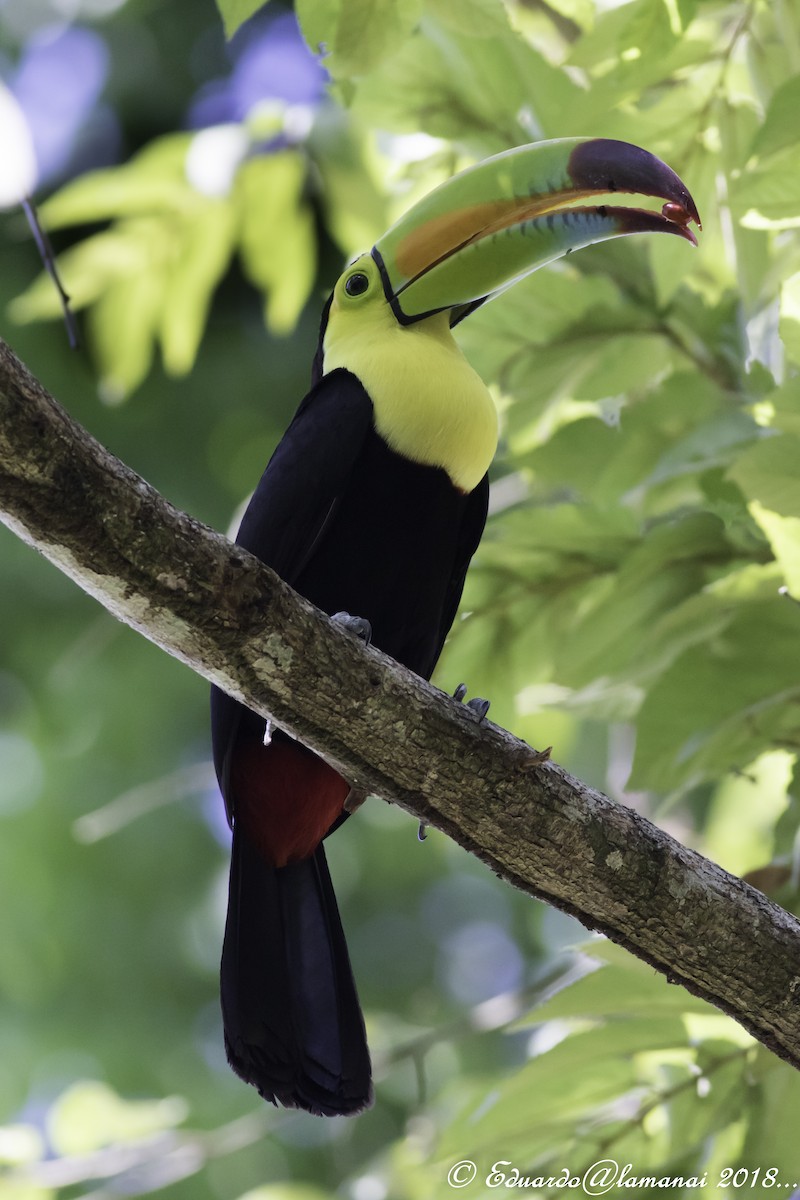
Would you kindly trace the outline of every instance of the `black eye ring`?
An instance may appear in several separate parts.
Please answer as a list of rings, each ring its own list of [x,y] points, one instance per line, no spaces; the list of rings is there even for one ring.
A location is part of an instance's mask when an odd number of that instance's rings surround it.
[[[345,290],[348,296],[354,297],[362,295],[368,290],[370,282],[367,275],[360,272],[356,272],[349,277],[345,283]]]

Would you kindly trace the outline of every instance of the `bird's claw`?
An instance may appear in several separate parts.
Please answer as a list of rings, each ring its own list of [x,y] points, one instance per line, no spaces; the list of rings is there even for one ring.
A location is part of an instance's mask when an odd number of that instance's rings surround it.
[[[349,614],[343,611],[333,615],[331,619],[348,632],[359,638],[366,645],[370,644],[372,636],[372,628],[370,623],[367,619]]]
[[[427,839],[427,826],[424,822],[420,821],[418,827],[417,835],[418,841],[423,842]]]
[[[367,798],[368,792],[351,787],[351,788],[344,802],[344,810],[350,814],[354,813],[361,807]]]
[[[479,724],[483,722],[490,708],[490,701],[483,698],[475,697],[468,701],[464,701],[467,693],[467,685],[463,683],[458,685],[453,694],[454,698],[459,702],[464,702],[477,716]]]

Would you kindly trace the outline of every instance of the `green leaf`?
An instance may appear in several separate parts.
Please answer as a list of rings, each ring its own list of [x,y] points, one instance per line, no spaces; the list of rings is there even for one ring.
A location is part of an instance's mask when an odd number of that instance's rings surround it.
[[[790,229],[800,227],[800,164],[792,146],[770,157],[769,162],[760,167],[745,172],[731,183],[731,204],[744,226],[755,229]]]
[[[297,0],[295,8],[302,33],[312,53],[329,57],[333,50],[342,8],[343,0]]]
[[[550,7],[556,12],[574,23],[582,30],[588,30],[592,28],[596,17],[596,5],[594,0],[552,0]]]
[[[764,532],[769,542],[776,560],[782,571],[785,584],[792,595],[796,597],[800,596],[800,517],[783,517],[761,505],[758,501],[752,501],[750,507],[751,513]]]
[[[387,201],[380,185],[375,161],[362,140],[329,109],[324,107],[316,117],[309,141],[309,148],[321,179],[321,201],[324,206],[327,226],[343,253],[350,259],[374,243],[390,223],[387,210]]]
[[[0,1126],[0,1168],[16,1168],[39,1161],[45,1157],[45,1143],[41,1132],[36,1126],[18,1123]]]
[[[241,25],[263,7],[269,0],[217,0],[217,6],[223,21],[226,36],[229,40]]]
[[[509,28],[497,36],[478,38],[441,29],[438,21],[428,14],[417,32],[382,65],[382,69],[364,80],[357,89],[354,111],[370,120],[392,130],[422,132],[452,140],[480,156],[502,150],[521,142],[582,132],[572,108],[582,98],[579,86]]]
[[[302,198],[306,169],[304,158],[293,150],[251,159],[244,164],[237,176],[236,196],[240,214],[240,245],[243,267],[249,279],[266,293],[265,318],[270,329],[277,333],[288,333],[294,326],[313,286],[316,266],[316,250],[313,214]]]
[[[162,137],[151,143],[128,163],[122,166],[91,172],[78,178],[64,187],[43,205],[41,216],[47,227],[51,229],[127,216],[148,215],[161,211],[181,211],[197,202],[197,195],[188,183],[185,172],[186,153],[191,141],[191,135],[180,133]]]
[[[102,396],[109,403],[119,403],[133,392],[145,378],[153,358],[155,339],[162,315],[169,260],[171,249],[164,237],[165,231],[160,225],[143,222],[133,233],[133,240],[140,242],[140,254],[146,266],[131,277],[121,276],[108,284],[89,312],[89,327],[100,370]]]
[[[762,159],[788,148],[796,146],[796,134],[797,114],[800,107],[800,73],[782,83],[775,91],[770,100],[765,118],[752,142],[751,153]]]
[[[601,96],[610,106],[642,92],[647,86],[668,77],[682,65],[702,58],[708,52],[704,40],[681,36],[680,17],[676,22],[676,11],[661,0],[635,0],[598,16],[594,29],[575,44],[570,55],[570,63],[600,73],[604,78],[595,95],[595,101]]]
[[[482,38],[494,36],[507,30],[509,25],[507,12],[501,0],[459,0],[457,7],[452,4],[452,0],[425,0],[425,8],[443,27],[455,33]]]
[[[187,1105],[180,1096],[150,1101],[125,1101],[105,1084],[98,1081],[87,1080],[75,1083],[63,1093],[52,1107],[48,1116],[48,1132],[53,1145],[59,1153],[67,1155],[84,1154],[115,1143],[136,1141],[181,1124],[187,1116]]]
[[[636,1074],[628,1055],[615,1056],[606,1037],[608,1030],[604,1027],[571,1036],[509,1076],[493,1095],[484,1093],[482,1106],[467,1104],[459,1120],[449,1128],[437,1153],[442,1158],[454,1155],[477,1157],[490,1152],[500,1145],[511,1148],[515,1143],[536,1131],[544,1140],[552,1142],[559,1124],[575,1122],[582,1114],[618,1099],[635,1086]],[[633,1022],[637,1029],[616,1029],[616,1050],[645,1040],[654,1044],[672,1043],[675,1030],[673,1021],[665,1035],[660,1021],[645,1029],[642,1023]]]
[[[309,1185],[289,1183],[278,1183],[260,1186],[242,1195],[238,1200],[330,1200],[330,1193]]]
[[[797,1163],[796,1138],[796,1125],[792,1125],[791,1116],[800,1102],[800,1076],[794,1071],[783,1071],[781,1064],[763,1048],[759,1048],[756,1073],[760,1103],[751,1118],[744,1150],[743,1161],[755,1167],[777,1167],[786,1192],[800,1184]]]
[[[800,435],[789,432],[765,437],[745,452],[728,472],[750,501],[751,514],[763,530],[782,571],[790,592],[797,593],[800,588],[800,480],[798,476],[798,455],[800,451]],[[789,425],[794,424],[794,416],[789,413]]]
[[[637,970],[627,964],[606,965],[585,975],[576,982],[558,992],[553,998],[529,1012],[517,1023],[521,1027],[538,1025],[549,1020],[569,1018],[636,1017],[679,1015],[685,1012],[710,1013],[711,1009],[708,1004],[691,995],[682,988],[669,984],[663,976],[651,969]],[[679,1042],[689,1037],[682,1026],[683,1030]],[[592,944],[585,947],[590,955],[594,953]]]
[[[800,277],[795,275],[786,280],[781,290],[780,297],[781,318],[779,330],[787,356],[796,364],[800,364]]]
[[[786,433],[781,435],[765,436],[744,453],[727,474],[738,484],[749,500],[756,501],[766,509],[786,517],[800,518],[800,473],[797,468],[800,461],[800,435]]]
[[[51,1189],[20,1180],[11,1179],[0,1177],[0,1200],[55,1200],[57,1193]]]
[[[515,363],[515,374],[533,381],[538,397],[551,393],[540,349],[549,350],[548,343],[558,343],[564,334],[564,357],[578,358],[571,329],[594,310],[610,311],[619,307],[618,291],[609,279],[600,275],[587,278],[564,260],[534,273],[517,285],[498,302],[487,305],[458,327],[457,336],[469,359],[487,382],[499,382],[506,390],[509,386],[509,362]],[[525,418],[529,417],[530,404],[519,403],[518,407]],[[561,370],[554,381],[553,389],[564,376]]]
[[[70,297],[72,307],[78,310],[97,301],[107,289],[119,281],[147,273],[150,265],[147,238],[141,237],[141,227],[131,223],[111,230],[82,242],[59,257],[59,273]],[[21,323],[42,319],[61,318],[61,304],[49,275],[43,271],[30,287],[13,301],[9,307],[13,319]],[[148,232],[154,231],[154,226],[147,225]]]
[[[800,376],[795,376],[765,397],[764,402],[768,422],[770,426],[783,432],[800,436]]]
[[[794,756],[785,750],[774,750],[761,755],[742,772],[724,779],[716,791],[710,808],[706,830],[706,845],[708,854],[723,867],[741,876],[771,860],[774,849],[774,827],[786,809],[788,792],[791,785]]]
[[[591,680],[623,672],[646,675],[653,666],[646,648],[655,623],[696,591],[704,580],[704,560],[727,557],[724,532],[719,520],[704,514],[698,514],[653,527],[624,560],[617,573],[607,579],[605,586],[585,595],[581,611],[572,621],[561,653],[560,678],[572,686],[586,686]]]
[[[776,587],[773,598],[746,603],[745,597],[721,633],[680,656],[651,686],[638,717],[636,754],[629,787],[666,789],[693,785],[745,767],[762,753],[783,741],[794,742],[800,737],[798,706],[800,694],[796,668],[797,640],[796,608],[778,595]]]
[[[326,66],[336,80],[363,76],[378,67],[381,62],[400,47],[418,22],[422,11],[422,0],[298,0],[297,13],[304,36],[312,51],[324,54]]]
[[[748,1087],[750,1074],[750,1055],[742,1053],[741,1048],[732,1043],[721,1043],[715,1060],[709,1058],[702,1043],[699,1048],[698,1060],[704,1060],[703,1085],[709,1089],[703,1096],[698,1096],[697,1087],[688,1086],[671,1099],[665,1107],[666,1122],[669,1134],[669,1155],[684,1154],[687,1147],[696,1146],[706,1151],[714,1135],[740,1120],[749,1105]],[[725,1162],[737,1161],[738,1156],[730,1155]],[[702,1168],[708,1165],[705,1154],[701,1160]],[[709,1171],[708,1179],[715,1178],[715,1174]],[[721,1062],[729,1055],[732,1061]]]
[[[205,327],[213,292],[229,265],[236,240],[236,211],[227,200],[208,200],[176,228],[175,257],[167,278],[159,332],[166,370],[173,375],[186,374],[193,365]]]

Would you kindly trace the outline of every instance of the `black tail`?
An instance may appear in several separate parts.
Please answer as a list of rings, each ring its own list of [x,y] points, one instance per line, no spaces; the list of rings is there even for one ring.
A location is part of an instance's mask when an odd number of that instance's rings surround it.
[[[243,830],[234,830],[228,912],[221,964],[221,994],[226,1049],[231,1066],[244,1080],[254,1085],[265,1099],[320,1115],[349,1115],[361,1111],[372,1103],[371,1068],[363,1021],[338,910],[322,845],[311,859],[280,868],[270,867],[256,852]]]

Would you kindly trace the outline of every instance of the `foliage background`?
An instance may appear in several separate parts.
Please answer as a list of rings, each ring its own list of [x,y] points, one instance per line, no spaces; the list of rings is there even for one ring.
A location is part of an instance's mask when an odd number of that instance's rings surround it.
[[[539,273],[462,326],[464,347],[494,389],[504,418],[491,519],[437,681],[491,696],[495,718],[619,800],[633,804],[730,869],[751,877],[789,906],[796,904],[796,757],[800,736],[800,383],[800,157],[800,5],[797,0],[337,0],[297,0],[297,15],[311,47],[325,46],[329,85],[279,0],[234,32],[257,5],[226,0],[227,44],[212,0],[5,0],[0,5],[0,70],[33,131],[43,212],[83,326],[85,350],[72,355],[19,209],[0,214],[1,332],[70,411],[173,501],[218,528],[228,528],[306,387],[321,303],[346,257],[365,247],[416,196],[468,161],[538,137],[601,135],[636,141],[666,159],[690,185],[705,222],[698,252],[662,238],[597,246]],[[796,1145],[797,1077],[726,1020],[560,915],[514,894],[436,833],[420,848],[408,818],[372,800],[329,849],[376,1060],[379,1099],[371,1113],[348,1123],[269,1111],[225,1067],[215,990],[225,899],[227,837],[207,759],[205,685],[112,619],[4,530],[0,530],[0,822],[0,1199],[161,1194],[173,1200],[311,1200],[334,1192],[360,1200],[441,1197],[452,1162],[509,1160],[535,1178],[612,1156],[643,1174],[701,1176],[727,1166],[761,1171],[747,1191],[761,1193],[767,1167],[800,1184]]]

